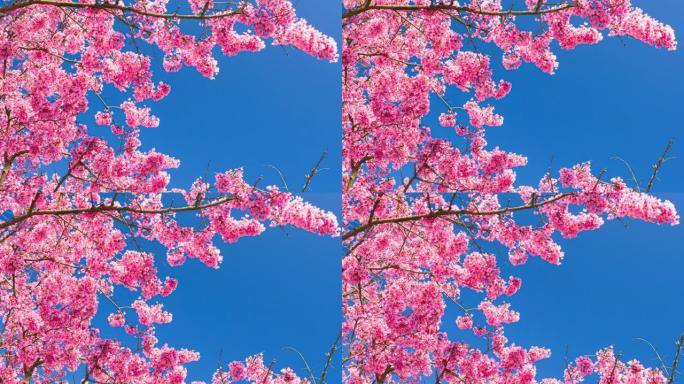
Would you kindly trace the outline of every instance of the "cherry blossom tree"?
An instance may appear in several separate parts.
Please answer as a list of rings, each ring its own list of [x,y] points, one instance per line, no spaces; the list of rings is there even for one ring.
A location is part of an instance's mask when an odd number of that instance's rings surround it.
[[[659,224],[678,225],[679,217],[673,204],[649,195],[652,183],[642,191],[619,177],[609,177],[593,169],[589,162],[541,175],[538,185],[516,184],[516,168],[526,165],[526,157],[487,143],[487,128],[503,125],[503,117],[495,112],[494,103],[510,92],[512,85],[492,70],[499,59],[507,71],[528,63],[551,75],[559,66],[552,48],[571,49],[583,44],[597,44],[605,35],[636,39],[658,48],[676,49],[675,32],[626,0],[511,1],[493,0],[344,0],[343,21],[343,240],[347,252],[343,260],[343,381],[348,384],[433,382],[438,383],[579,383],[594,377],[602,384],[650,384],[672,382],[675,373],[646,367],[635,360],[623,362],[611,347],[570,362],[559,380],[537,378],[536,362],[551,356],[545,347],[524,348],[505,336],[506,324],[518,322],[520,314],[505,300],[521,288],[521,278],[502,275],[500,263],[525,264],[529,257],[538,257],[552,264],[561,264],[564,254],[556,239],[576,237],[581,232],[600,228],[607,219],[633,218]],[[455,319],[444,314],[448,305],[461,311]],[[459,332],[445,332],[443,323],[454,322]],[[440,126],[428,126],[430,119],[438,120]],[[504,247],[508,254],[495,251]]]
[[[180,161],[152,149],[143,151],[139,131],[160,125],[149,105],[165,97],[172,87],[153,78],[157,66],[171,73],[190,66],[211,79],[220,71],[213,53],[219,49],[227,56],[264,49],[267,40],[276,45],[291,45],[314,57],[331,61],[338,59],[336,43],[297,17],[290,0],[241,0],[235,1],[191,0],[187,3],[165,1],[25,0],[0,5],[0,275],[0,383],[66,383],[68,373],[83,373],[81,383],[185,383],[185,364],[199,359],[198,352],[162,345],[155,336],[155,327],[173,320],[158,299],[172,293],[178,284],[173,278],[157,276],[159,257],[139,247],[139,241],[153,241],[165,247],[168,264],[178,266],[193,257],[212,268],[220,267],[221,254],[213,242],[217,236],[227,243],[262,233],[267,226],[292,226],[325,236],[338,234],[336,217],[276,187],[245,181],[240,168],[218,173],[211,180],[199,179],[187,189],[170,189],[169,170],[178,167]],[[229,378],[220,371],[213,377],[215,382],[246,380],[263,383],[299,381],[289,369],[276,373],[264,364],[261,356],[253,356],[244,363],[232,363]],[[109,312],[109,326],[124,328],[128,339],[106,339],[92,321],[98,310]],[[114,294],[116,287],[137,293],[140,298],[132,302],[120,302]],[[194,212],[204,224],[194,227],[184,226],[178,216]],[[162,52],[164,62],[156,62],[147,52]]]

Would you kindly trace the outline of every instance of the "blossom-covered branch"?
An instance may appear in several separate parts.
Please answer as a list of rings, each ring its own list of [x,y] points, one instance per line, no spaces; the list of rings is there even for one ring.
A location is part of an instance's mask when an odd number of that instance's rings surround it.
[[[214,241],[217,237],[228,243],[260,234],[269,226],[293,226],[316,234],[336,236],[339,231],[335,216],[275,186],[260,187],[244,180],[241,168],[218,173],[211,179],[198,179],[187,189],[171,189],[170,170],[180,166],[180,161],[151,149],[143,149],[139,131],[160,125],[150,106],[170,93],[172,86],[154,80],[157,67],[172,72],[191,66],[210,79],[220,71],[214,53],[219,48],[227,56],[264,49],[268,41],[275,45],[291,45],[312,56],[330,61],[337,60],[336,42],[297,17],[292,3],[286,0],[262,0],[230,2],[191,0],[186,3],[164,1],[121,1],[113,2],[26,0],[0,6],[0,243],[0,382],[9,384],[61,382],[76,371],[85,372],[82,382],[114,383],[183,383],[186,378],[186,364],[199,358],[198,352],[173,348],[156,340],[156,327],[173,319],[159,300],[175,291],[178,283],[174,278],[158,276],[158,257],[140,246],[143,241],[154,242],[166,251],[166,260],[172,267],[184,264],[189,257],[217,269],[223,259]],[[108,324],[125,330],[121,338],[107,338],[93,322],[96,313],[109,313]],[[120,302],[114,291],[124,288],[141,296],[132,302]],[[183,214],[199,217],[195,225],[187,226]],[[154,61],[147,52],[161,51],[161,62]]]
[[[590,163],[579,164],[542,175],[537,185],[522,185],[516,181],[516,168],[527,165],[526,157],[487,143],[487,129],[504,124],[493,103],[509,94],[513,85],[496,77],[494,60],[501,60],[504,68],[512,71],[527,62],[550,74],[559,66],[552,48],[557,43],[563,50],[600,42],[604,35],[629,37],[670,50],[677,48],[673,29],[649,16],[626,0],[582,0],[554,3],[543,0],[528,0],[515,7],[501,0],[437,1],[423,0],[344,0],[343,29],[343,240],[348,250],[343,260],[343,299],[344,383],[412,383],[427,380],[444,383],[538,383],[536,363],[550,356],[548,348],[523,347],[505,337],[506,325],[520,320],[520,314],[505,300],[522,288],[521,278],[503,275],[500,263],[525,264],[529,257],[538,257],[552,264],[560,264],[565,256],[557,237],[574,238],[584,231],[599,229],[607,219],[632,218],[660,224],[679,224],[679,217],[672,203],[628,187],[623,179],[593,172]],[[541,383],[576,383],[595,376],[604,384],[666,383],[663,371],[644,367],[634,360],[624,364],[608,347],[592,357],[579,358],[562,380],[546,379]],[[460,314],[452,317],[445,309],[450,305]],[[458,331],[447,331],[446,323],[454,323]]]
[[[239,10],[220,10],[212,9],[212,13],[206,13],[212,2],[206,2],[206,8],[195,14],[169,13],[156,12],[147,10],[147,4],[143,3],[133,6],[122,5],[118,3],[92,3],[64,1],[38,0],[29,0],[27,1],[17,1],[8,5],[0,7],[0,14],[5,14],[17,10],[35,5],[47,5],[66,8],[112,10],[132,13],[137,15],[154,18],[173,19],[183,19],[202,20],[216,18],[224,18],[237,15],[242,13],[239,7],[235,7]],[[242,3],[247,6],[247,0]]]
[[[377,10],[404,11],[452,11],[491,16],[522,16],[539,15],[549,13],[559,12],[570,8],[579,6],[579,2],[575,1],[559,5],[554,5],[543,9],[544,0],[538,2],[534,8],[523,10],[506,9],[502,10],[496,10],[485,7],[470,6],[458,5],[455,1],[451,1],[423,4],[378,4],[368,1],[357,7],[348,10],[343,13],[343,19],[351,17],[368,11]]]

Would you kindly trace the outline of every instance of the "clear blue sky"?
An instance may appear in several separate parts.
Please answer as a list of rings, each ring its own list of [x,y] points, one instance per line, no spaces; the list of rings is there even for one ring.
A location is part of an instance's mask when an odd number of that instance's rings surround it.
[[[300,189],[306,174],[324,150],[329,150],[325,171],[317,176],[306,198],[329,210],[340,212],[340,66],[309,58],[289,48],[271,47],[262,52],[221,59],[221,73],[211,82],[189,69],[158,77],[173,84],[172,94],[153,108],[161,119],[160,128],[144,131],[143,142],[182,160],[181,168],[173,173],[174,186],[189,186],[196,176],[242,166],[249,180],[264,175],[265,182],[280,183],[279,175],[265,164],[278,166],[292,189]],[[506,118],[504,127],[489,129],[489,143],[529,156],[530,164],[519,175],[522,182],[533,183],[546,171],[552,158],[554,169],[591,159],[597,169],[607,168],[608,175],[627,175],[623,164],[610,158],[618,155],[631,163],[643,183],[669,138],[679,139],[671,154],[680,158],[666,164],[653,191],[672,200],[684,212],[684,137],[681,125],[684,53],[656,50],[637,42],[608,38],[599,45],[558,53],[561,64],[557,74],[549,77],[529,65],[516,72],[506,72],[499,66],[499,74],[513,82],[513,92],[495,106]],[[163,270],[181,281],[178,290],[164,302],[174,314],[173,324],[159,327],[158,335],[163,342],[200,351],[203,360],[190,366],[190,380],[209,379],[220,355],[224,362],[264,351],[266,359],[276,358],[278,367],[291,366],[303,372],[299,357],[284,347],[298,348],[318,373],[340,325],[340,259],[342,252],[339,239],[323,238],[293,230],[274,229],[259,237],[221,246],[225,261],[218,272],[191,260],[181,268]],[[524,278],[523,287],[512,303],[523,314],[520,323],[509,327],[508,335],[519,344],[549,346],[556,355],[539,366],[541,376],[559,376],[566,347],[572,357],[612,344],[628,358],[638,357],[652,363],[654,357],[647,345],[633,340],[639,336],[652,342],[664,356],[672,355],[675,339],[684,329],[682,274],[684,270],[684,227],[662,227],[629,221],[610,222],[599,231],[587,233],[572,241],[563,241],[567,257],[560,268],[536,260],[510,271]],[[320,29],[340,40],[340,5],[332,0],[295,0],[299,13]],[[684,6],[679,0],[641,1],[637,3],[684,35]],[[337,361],[330,382],[341,377]]]

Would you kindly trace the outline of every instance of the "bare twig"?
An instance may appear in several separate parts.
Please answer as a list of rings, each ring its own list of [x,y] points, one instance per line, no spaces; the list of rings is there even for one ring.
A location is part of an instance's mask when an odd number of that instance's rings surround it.
[[[29,384],[31,381],[31,379],[36,368],[37,368],[44,363],[43,362],[39,357],[32,365],[27,367],[25,365],[24,370],[24,377],[22,381],[25,384]]]
[[[641,192],[641,189],[635,174],[631,166],[627,161],[620,157],[616,156],[615,156],[610,159],[618,160],[625,164],[635,185],[635,190],[636,188],[637,192]]]
[[[335,341],[332,345],[330,349],[326,354],[327,359],[323,369],[319,380],[319,384],[325,384],[325,380],[330,366],[332,361],[332,359],[336,352],[338,347],[338,344],[341,338],[341,330],[337,336]]]
[[[651,190],[659,172],[663,164],[669,159],[666,157],[672,146],[674,142],[673,140],[669,140],[667,145],[664,151],[656,163],[652,165],[653,171],[651,175],[650,179],[645,190],[646,193],[649,193]]]
[[[221,205],[234,200],[236,197],[228,196],[203,205],[192,205],[180,207],[175,207],[156,209],[151,209],[137,208],[129,206],[122,206],[100,205],[84,208],[62,209],[34,210],[30,208],[27,213],[15,217],[0,224],[0,229],[4,229],[17,224],[25,220],[35,216],[42,216],[53,215],[60,216],[87,213],[124,212],[142,214],[161,214],[182,212],[191,211],[195,211]]]
[[[345,189],[348,191],[353,185],[357,178],[363,164],[372,159],[372,157],[370,156],[365,156],[357,162],[356,163],[352,161],[351,167],[352,167],[351,173],[346,185]]]
[[[284,186],[285,190],[289,192],[289,188],[286,181],[285,177],[281,171],[280,170],[280,169],[273,165],[269,164],[265,164],[264,166],[274,169],[279,175]]]
[[[365,231],[374,226],[382,224],[395,223],[399,223],[424,219],[455,215],[455,216],[462,215],[478,216],[487,215],[497,215],[531,209],[537,208],[560,200],[569,196],[575,195],[575,193],[563,193],[541,201],[533,201],[529,204],[519,206],[511,207],[488,211],[482,211],[465,209],[461,210],[445,209],[436,210],[428,213],[416,215],[390,218],[380,219],[370,221],[351,230],[342,235],[342,239],[346,240],[355,236],[360,233]]]
[[[671,384],[674,383],[678,362],[682,349],[684,346],[684,332],[680,337],[677,343],[676,342],[677,348],[676,353],[673,361],[672,366],[667,384]]]
[[[327,150],[322,153],[320,157],[314,166],[306,177],[306,180],[301,192],[306,192],[310,185],[311,181],[316,174],[320,171],[320,164],[324,161],[328,154]]]
[[[644,342],[649,345],[649,346],[652,350],[656,356],[656,357],[660,363],[660,369],[667,375],[669,375],[668,371],[663,360],[655,347],[648,340],[641,338],[635,338],[635,340],[638,340]]]
[[[313,384],[316,384],[316,380],[313,371],[309,365],[306,359],[301,352],[293,347],[288,347],[283,348],[285,349],[293,351],[298,354],[305,366],[305,370],[308,372]]]

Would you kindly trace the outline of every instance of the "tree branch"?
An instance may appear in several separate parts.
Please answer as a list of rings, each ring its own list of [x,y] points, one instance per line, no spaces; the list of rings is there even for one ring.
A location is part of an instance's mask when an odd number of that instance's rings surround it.
[[[372,10],[414,11],[428,11],[449,10],[469,13],[481,15],[496,16],[513,16],[536,15],[557,12],[576,7],[578,7],[577,1],[571,2],[553,7],[542,9],[539,3],[535,9],[529,10],[516,10],[496,11],[479,9],[468,6],[464,6],[449,4],[410,5],[399,5],[371,4],[368,2],[362,6],[349,10],[343,13],[342,18],[345,19]]]
[[[656,179],[659,172],[662,166],[668,159],[666,157],[671,148],[673,144],[673,140],[669,140],[667,145],[664,151],[656,163],[652,165],[653,171],[650,178],[645,190],[646,194],[650,192]]]
[[[158,214],[173,213],[191,211],[195,211],[218,206],[234,200],[237,198],[230,196],[202,205],[192,205],[174,208],[148,209],[125,206],[100,205],[86,208],[43,210],[34,210],[30,209],[27,213],[16,217],[0,224],[0,229],[4,229],[17,224],[25,220],[35,216],[55,215],[58,216],[79,214],[88,213],[124,212],[143,214]]]
[[[335,341],[332,345],[330,349],[326,354],[327,359],[323,369],[319,380],[319,384],[325,384],[325,380],[333,357],[338,349],[338,344],[342,336],[342,332],[340,331],[337,336]],[[315,380],[314,383],[315,384]]]
[[[667,384],[671,384],[675,382],[674,381],[676,376],[676,371],[678,363],[679,358],[683,347],[684,347],[684,334],[682,334],[679,339],[677,343],[677,348],[675,356],[673,362],[671,370],[669,380],[668,378]]]
[[[305,184],[304,184],[301,192],[303,193],[306,192],[310,185],[311,181],[316,174],[320,171],[320,166],[321,164],[327,156],[328,154],[327,150],[322,153],[320,157],[310,172],[306,177]]]
[[[540,201],[533,201],[528,204],[489,211],[480,211],[465,209],[461,210],[443,209],[438,210],[423,214],[399,217],[372,220],[349,231],[342,235],[342,239],[346,240],[355,236],[360,233],[369,229],[374,226],[383,224],[394,223],[399,223],[424,219],[455,215],[485,216],[486,215],[496,215],[536,208],[558,201],[569,196],[577,195],[574,193],[562,193],[546,200]]]
[[[46,5],[69,8],[84,8],[106,10],[116,10],[133,13],[141,16],[168,19],[194,19],[199,20],[228,17],[242,14],[242,10],[237,10],[226,12],[221,11],[207,15],[203,12],[199,14],[160,13],[148,11],[130,6],[115,4],[117,3],[89,3],[67,2],[48,0],[30,0],[24,2],[18,1],[0,8],[0,15],[6,14],[13,11],[35,5]]]
[[[24,154],[28,153],[28,151],[27,150],[23,150],[5,159],[3,167],[1,172],[0,173],[0,189],[1,189],[6,178],[16,158]]]

